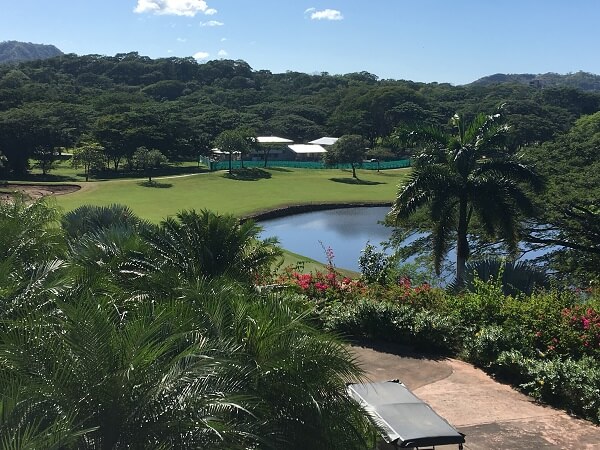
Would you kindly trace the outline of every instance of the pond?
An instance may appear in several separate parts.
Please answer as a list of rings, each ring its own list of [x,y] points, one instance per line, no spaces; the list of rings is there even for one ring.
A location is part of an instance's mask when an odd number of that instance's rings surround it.
[[[327,261],[325,250],[330,247],[334,255],[334,264],[341,268],[359,271],[358,259],[367,242],[377,246],[391,237],[392,229],[380,224],[391,207],[356,207],[339,209],[316,211],[261,221],[259,223],[265,231],[261,234],[262,238],[274,236],[278,238],[281,246],[290,251],[324,263]]]
[[[359,272],[358,259],[367,242],[377,247],[382,242],[386,241],[391,237],[392,229],[381,224],[386,214],[390,211],[390,207],[353,207],[349,208],[316,211],[260,221],[259,224],[263,227],[262,238],[274,236],[278,238],[281,246],[287,250],[307,257],[323,263],[327,262],[325,249],[330,248],[334,252],[334,266]],[[536,259],[557,247],[550,247],[528,253],[520,259],[524,260]],[[455,259],[455,252],[451,251],[445,260],[452,263]],[[413,257],[407,261],[414,261]]]

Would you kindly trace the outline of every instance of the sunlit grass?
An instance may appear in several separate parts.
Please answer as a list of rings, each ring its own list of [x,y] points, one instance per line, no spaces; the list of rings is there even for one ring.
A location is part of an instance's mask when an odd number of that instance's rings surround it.
[[[230,213],[241,217],[253,213],[283,207],[288,205],[330,203],[391,202],[397,193],[397,187],[409,173],[409,169],[397,169],[378,172],[359,169],[357,175],[364,183],[341,183],[336,180],[345,177],[351,178],[351,173],[341,170],[287,169],[265,169],[265,178],[231,179],[223,172],[197,174],[168,178],[153,178],[161,188],[150,186],[141,179],[132,179],[82,183],[82,189],[78,192],[57,197],[57,204],[68,211],[84,204],[103,205],[118,203],[128,205],[136,214],[151,221],[156,222],[183,209],[207,209],[222,213]]]

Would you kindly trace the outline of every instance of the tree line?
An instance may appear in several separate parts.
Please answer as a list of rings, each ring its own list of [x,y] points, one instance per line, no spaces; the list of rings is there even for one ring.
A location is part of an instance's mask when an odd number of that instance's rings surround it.
[[[558,134],[565,133],[581,115],[595,113],[600,107],[600,97],[597,93],[557,87],[541,89],[516,83],[510,84],[455,86],[447,84],[378,79],[375,75],[365,72],[337,75],[290,72],[275,74],[265,70],[253,70],[245,61],[217,60],[201,64],[190,58],[170,58],[152,59],[132,53],[111,56],[87,55],[64,55],[50,59],[0,67],[0,150],[6,159],[0,177],[21,177],[28,171],[31,158],[42,162],[56,154],[56,149],[75,147],[81,142],[93,140],[102,146],[105,164],[115,170],[134,166],[134,152],[141,147],[158,150],[170,160],[193,159],[200,154],[207,154],[217,136],[224,131],[241,128],[254,130],[257,135],[279,135],[301,143],[324,136],[360,135],[373,147],[384,142],[398,126],[421,123],[449,128],[448,118],[457,112],[470,120],[479,113],[491,111],[504,102],[513,147],[552,140]],[[406,150],[388,142],[388,148],[398,153]]]

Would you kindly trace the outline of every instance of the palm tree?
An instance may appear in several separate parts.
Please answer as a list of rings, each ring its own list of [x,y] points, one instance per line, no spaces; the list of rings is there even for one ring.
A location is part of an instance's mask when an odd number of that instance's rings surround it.
[[[500,114],[488,115],[479,114],[471,123],[467,123],[462,116],[455,115],[451,122],[456,131],[453,135],[438,128],[422,127],[408,133],[399,132],[397,136],[424,147],[407,184],[400,188],[390,214],[398,223],[422,208],[427,208],[433,224],[431,234],[435,269],[439,274],[441,262],[451,246],[451,239],[456,241],[456,278],[461,281],[464,277],[466,263],[470,255],[468,232],[475,214],[486,236],[490,238],[501,238],[511,253],[517,253],[521,213],[529,215],[534,211],[526,186],[541,189],[541,181],[531,168],[519,162],[506,151],[503,141],[508,128],[500,123]]]
[[[236,364],[232,359],[238,347],[231,341],[211,339],[206,333],[206,326],[198,317],[197,311],[182,299],[144,302],[125,310],[116,306],[112,297],[85,293],[85,289],[75,289],[70,295],[61,297],[54,314],[43,314],[32,309],[24,311],[23,318],[4,322],[0,328],[0,347],[3,363],[0,375],[3,391],[6,386],[5,380],[17,380],[27,387],[24,412],[31,411],[31,420],[46,418],[50,421],[70,420],[61,424],[71,435],[87,429],[77,448],[116,449],[121,448],[237,448],[235,443],[251,438],[247,423],[254,422],[249,405],[238,394],[244,376],[240,372],[237,378],[228,369]],[[23,433],[26,429],[22,423],[15,431]]]
[[[64,214],[60,220],[62,228],[67,232],[68,236],[74,240],[78,239],[85,234],[89,232],[96,232],[102,229],[109,228],[114,226],[140,228],[148,225],[148,223],[139,217],[127,206],[119,204],[112,204],[107,206],[83,205],[75,209]]]
[[[282,252],[276,245],[277,241],[273,238],[261,240],[258,238],[261,228],[250,220],[241,223],[234,215],[220,215],[204,209],[198,213],[193,210],[179,212],[175,217],[169,217],[160,224],[157,230],[146,233],[146,239],[158,258],[163,270],[173,270],[181,277],[188,280],[193,280],[205,277],[213,278],[225,275],[237,280],[250,281],[264,270],[269,270],[272,264]]]
[[[373,430],[362,408],[346,396],[346,383],[360,380],[361,372],[342,341],[313,327],[310,307],[296,298],[261,296],[247,282],[278,254],[269,241],[257,240],[258,227],[252,222],[239,223],[235,217],[185,211],[156,227],[136,228],[136,221],[115,225],[113,214],[84,210],[81,215],[96,220],[72,220],[86,230],[66,227],[72,236],[62,260],[46,261],[44,253],[38,253],[24,263],[11,257],[0,262],[0,450],[4,448],[161,448],[277,448],[352,449],[367,448]],[[28,233],[12,233],[34,244]],[[0,230],[18,226],[14,223],[3,224],[0,216]]]
[[[56,226],[59,218],[59,209],[45,198],[40,198],[34,201],[29,200],[23,196],[16,196],[8,202],[0,201],[0,261],[9,258],[14,258],[24,265],[39,261],[41,257],[48,259],[61,254],[64,249],[64,241],[61,230]]]
[[[264,422],[257,431],[276,448],[297,449],[354,449],[371,448],[367,443],[374,431],[362,408],[347,396],[346,387],[348,383],[361,379],[362,373],[346,346],[334,336],[316,328],[310,323],[311,311],[303,301],[281,294],[262,296],[254,292],[236,290],[234,286],[221,283],[220,288],[204,289],[201,285],[189,284],[182,292],[187,301],[196,305],[198,315],[211,325],[210,337],[218,341],[232,339],[239,348],[235,355],[236,364],[231,366],[235,372],[235,378],[241,382],[241,392],[254,399],[255,412]]]

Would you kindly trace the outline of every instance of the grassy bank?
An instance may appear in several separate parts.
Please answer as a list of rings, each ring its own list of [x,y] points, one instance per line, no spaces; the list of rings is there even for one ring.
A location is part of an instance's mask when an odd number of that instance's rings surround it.
[[[114,203],[126,204],[139,216],[156,222],[183,209],[208,209],[222,213],[230,213],[240,216],[290,205],[315,203],[366,202],[392,201],[396,194],[398,185],[409,174],[409,169],[388,170],[380,172],[361,170],[357,172],[360,181],[352,180],[350,172],[339,170],[281,169],[273,168],[251,172],[242,177],[230,178],[224,172],[199,174],[169,178],[157,178],[154,186],[150,187],[141,180],[122,180],[82,183],[82,189],[76,193],[57,197],[57,204],[68,211],[84,204],[107,205]]]

